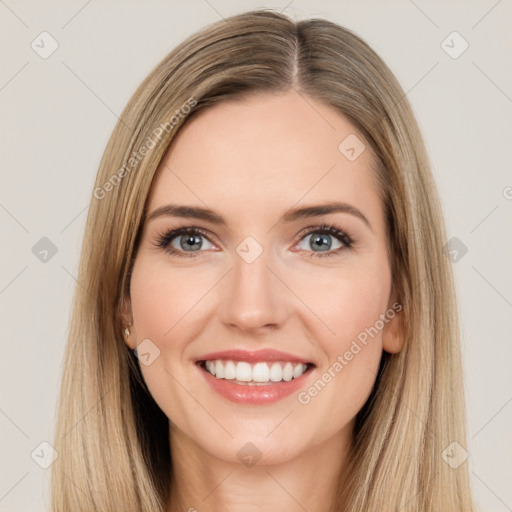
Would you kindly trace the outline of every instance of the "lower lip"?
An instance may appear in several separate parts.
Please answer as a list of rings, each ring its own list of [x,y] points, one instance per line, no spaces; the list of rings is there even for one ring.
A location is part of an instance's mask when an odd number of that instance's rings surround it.
[[[311,367],[303,374],[299,377],[288,382],[282,381],[275,383],[260,385],[237,384],[223,379],[218,379],[211,374],[199,365],[197,365],[199,370],[213,390],[225,398],[233,402],[251,405],[263,405],[273,403],[299,390],[311,373],[312,369]]]

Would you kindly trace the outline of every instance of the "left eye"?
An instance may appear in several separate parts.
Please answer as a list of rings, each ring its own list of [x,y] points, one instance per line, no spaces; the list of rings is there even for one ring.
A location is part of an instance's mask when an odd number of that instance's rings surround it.
[[[354,243],[353,239],[350,237],[340,229],[333,225],[322,224],[320,227],[311,229],[307,232],[306,236],[301,239],[301,242],[306,242],[306,251],[311,253],[309,257],[323,257],[335,255],[351,248]],[[332,247],[332,240],[333,238],[338,245],[338,247]],[[318,251],[314,250],[309,252],[309,248],[318,249]]]
[[[319,230],[313,232],[302,239],[301,242],[306,242],[306,247],[301,249],[308,250],[311,248],[316,248],[319,250],[315,252],[325,252],[331,250],[331,249],[336,250],[343,247],[343,243],[337,239],[331,234],[327,233],[326,234]],[[332,247],[333,243],[332,241],[334,238],[334,245],[338,244],[338,247]],[[309,239],[309,243],[305,241]]]

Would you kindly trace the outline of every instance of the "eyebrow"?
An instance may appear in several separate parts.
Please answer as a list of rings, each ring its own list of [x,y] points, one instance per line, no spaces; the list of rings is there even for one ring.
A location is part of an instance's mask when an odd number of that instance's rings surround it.
[[[346,213],[355,216],[364,222],[369,229],[373,231],[371,226],[365,215],[358,209],[353,206],[343,202],[328,202],[321,204],[289,209],[282,215],[278,222],[283,222],[287,223],[306,218],[317,217],[333,213]],[[220,215],[212,210],[207,208],[191,206],[169,204],[156,209],[151,213],[147,215],[146,222],[162,216],[169,216],[204,220],[216,225],[227,225],[226,220]]]

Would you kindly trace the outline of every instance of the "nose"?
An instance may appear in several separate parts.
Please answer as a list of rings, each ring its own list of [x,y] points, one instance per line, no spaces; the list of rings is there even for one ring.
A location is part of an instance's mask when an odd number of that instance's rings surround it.
[[[277,328],[283,325],[290,314],[291,305],[287,288],[277,276],[270,259],[267,255],[268,251],[264,251],[256,260],[249,263],[236,253],[234,257],[234,267],[226,277],[218,310],[218,314],[223,323],[231,329],[237,329],[242,332],[249,332],[253,333]]]

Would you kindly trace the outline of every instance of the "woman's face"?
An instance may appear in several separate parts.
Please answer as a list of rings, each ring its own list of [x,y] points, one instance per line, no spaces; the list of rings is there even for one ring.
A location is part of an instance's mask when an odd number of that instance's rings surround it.
[[[235,462],[261,459],[260,463],[276,463],[294,458],[327,442],[350,438],[355,416],[367,399],[374,384],[383,349],[393,353],[400,349],[397,327],[400,307],[393,304],[383,205],[375,189],[369,146],[348,120],[326,105],[292,91],[277,95],[261,95],[245,101],[224,102],[202,112],[181,130],[158,169],[148,200],[146,218],[131,280],[129,320],[134,323],[127,344],[138,348],[139,363],[150,392],[171,423],[174,434],[214,457]],[[166,234],[179,228],[193,228],[188,233]],[[338,203],[340,208],[322,212],[323,206]],[[322,224],[335,229],[322,232]]]

